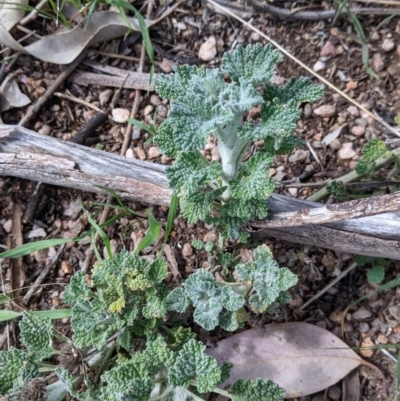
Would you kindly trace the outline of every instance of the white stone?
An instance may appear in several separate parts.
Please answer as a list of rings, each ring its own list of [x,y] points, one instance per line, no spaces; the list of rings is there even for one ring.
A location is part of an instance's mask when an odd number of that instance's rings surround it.
[[[12,230],[12,220],[10,219],[6,221],[3,225],[3,229],[8,233],[10,233]]]
[[[113,120],[117,123],[126,123],[130,116],[130,110],[121,108],[116,108],[112,110],[112,116]]]
[[[216,57],[217,53],[216,44],[216,40],[214,36],[210,36],[207,41],[202,44],[199,50],[199,54],[198,55],[201,60],[206,61],[210,61],[214,59]]]
[[[352,105],[347,108],[347,112],[351,115],[355,117],[358,117],[360,114],[358,108],[355,106]]]
[[[365,133],[365,128],[357,125],[351,128],[351,133],[356,136],[359,137],[363,136]]]
[[[154,146],[150,148],[148,154],[150,159],[154,159],[160,156],[161,154],[161,149],[156,146]]]
[[[182,255],[185,257],[189,257],[193,255],[193,249],[191,245],[192,244],[186,243],[183,246],[182,251]]]
[[[381,47],[385,52],[389,52],[394,49],[395,45],[394,41],[391,39],[386,38],[383,42]]]
[[[360,307],[358,310],[353,313],[353,315],[352,315],[355,320],[362,320],[370,318],[372,315],[371,311],[363,307]]]
[[[329,105],[323,105],[315,109],[314,110],[314,114],[315,114],[320,117],[331,117],[336,114],[336,110],[335,106]]]
[[[314,64],[313,69],[316,73],[317,72],[321,71],[325,69],[326,69],[326,65],[323,61],[319,60]]]
[[[353,143],[349,142],[343,144],[342,145],[338,152],[338,158],[342,160],[345,160],[353,158],[356,154],[356,153],[353,149]]]
[[[384,60],[381,54],[379,53],[375,53],[372,58],[372,67],[375,72],[381,72],[383,69],[384,71],[385,65]]]
[[[41,134],[45,135],[49,135],[51,131],[51,129],[49,125],[45,124],[37,131]]]

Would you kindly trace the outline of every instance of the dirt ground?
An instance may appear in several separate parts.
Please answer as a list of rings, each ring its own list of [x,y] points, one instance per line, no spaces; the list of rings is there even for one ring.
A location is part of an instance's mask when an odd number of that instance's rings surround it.
[[[258,12],[252,16],[252,24],[277,42],[289,52],[367,108],[394,125],[394,117],[400,110],[400,19],[395,17],[375,30],[384,17],[375,15],[359,17],[368,41],[370,64],[381,80],[375,79],[365,72],[362,60],[362,46],[350,18],[340,18],[333,24],[329,21],[288,21]],[[308,174],[303,186],[295,188],[282,184],[277,185],[276,191],[285,195],[305,199],[316,190],[311,184],[330,178],[337,178],[353,170],[363,145],[372,137],[392,142],[396,138],[376,124],[373,120],[330,89],[326,87],[324,97],[313,105],[305,104],[296,134],[309,143],[319,160],[308,150],[297,150],[288,156],[276,158],[271,174],[278,183]],[[251,323],[303,321],[315,324],[340,336],[340,316],[351,302],[374,289],[366,277],[366,268],[357,267],[303,311],[298,309],[309,299],[314,296],[353,262],[354,256],[333,251],[275,240],[271,238],[267,242],[281,266],[287,266],[299,276],[299,282],[292,292],[293,301],[272,316],[254,316]],[[238,44],[267,43],[259,34],[251,31],[239,22],[207,8],[204,2],[190,0],[181,4],[173,13],[151,28],[150,33],[156,56],[156,72],[169,72],[172,65],[187,62],[217,66],[223,53]],[[23,243],[39,239],[77,236],[90,227],[80,207],[81,202],[95,220],[99,220],[104,207],[93,202],[106,202],[107,197],[48,185],[31,222],[24,223],[21,228]],[[400,289],[395,288],[370,297],[349,312],[345,319],[343,340],[351,347],[377,344],[398,344],[400,339]],[[73,274],[92,261],[89,240],[67,244],[40,288],[32,296],[27,305],[16,299],[19,307],[39,310],[63,307],[63,290]],[[83,104],[53,96],[27,128],[69,141],[96,112]],[[120,155],[127,123],[116,123],[109,105],[118,88],[79,85],[66,80],[57,92],[70,94],[106,111],[109,116],[91,145]],[[170,246],[172,251],[169,262],[175,261],[183,278],[206,263],[206,254],[189,246],[193,239],[215,239],[214,229],[203,224],[193,225],[178,217],[171,235]],[[1,177],[0,182],[0,236],[3,249],[13,244],[14,238],[16,203],[23,213],[35,191],[36,183],[12,177]],[[363,351],[363,357],[383,371],[388,383],[388,395],[383,395],[381,378],[372,369],[360,368],[355,375],[360,385],[360,401],[393,400],[396,384],[396,363],[381,351]],[[39,61],[21,54],[13,67],[21,89],[33,101],[41,96],[60,73],[60,66]],[[4,278],[3,289],[7,291],[32,285],[49,259],[54,258],[54,248],[25,257],[18,274],[11,275],[12,267],[7,260],[2,265]],[[145,219],[124,217],[106,229],[116,251],[125,248],[132,250],[147,229]],[[170,162],[149,139],[148,133],[134,129],[128,152],[129,156],[162,164]],[[152,92],[141,91],[140,107],[136,118],[150,124],[158,107],[157,123],[166,117],[169,105]],[[131,57],[140,57],[142,43],[134,33],[125,42],[121,39],[95,46],[95,50]],[[284,83],[292,76],[308,76],[317,83],[316,79],[295,62],[287,57],[278,65],[274,81]],[[88,59],[129,71],[138,69],[138,62],[89,52]],[[323,393],[305,397],[301,401],[343,400],[356,401],[343,394],[343,384],[339,383]],[[131,110],[137,95],[134,90],[122,89],[113,109]],[[200,47],[214,36],[216,54],[208,63],[198,58]],[[1,116],[4,124],[17,124],[26,112],[26,108],[4,111]],[[392,261],[386,271],[385,282],[399,275],[400,261]],[[165,223],[168,211],[165,207],[150,206],[159,222]],[[51,27],[45,28],[41,20],[36,18],[28,27],[44,35]],[[10,323],[9,329],[11,343],[18,346],[18,333],[16,323]],[[71,335],[67,319],[58,324],[57,329],[66,335]],[[150,205],[126,202],[127,207],[144,212]],[[282,7],[308,6],[313,2],[279,3],[275,5]],[[327,145],[322,140],[340,127],[340,134]],[[330,106],[329,113],[321,116],[313,112],[321,106]],[[159,244],[146,251],[148,255],[154,254],[161,248]],[[216,339],[222,338],[225,334],[217,330],[210,335]],[[330,4],[314,2],[316,7],[331,8]],[[213,146],[206,149],[206,156],[213,157]],[[86,65],[80,65],[80,70],[93,71]],[[156,2],[156,10],[165,2]],[[150,64],[146,63],[144,69],[148,72]],[[3,323],[0,327],[3,335],[5,328]],[[397,358],[395,350],[388,350]],[[195,331],[202,335],[198,326]]]

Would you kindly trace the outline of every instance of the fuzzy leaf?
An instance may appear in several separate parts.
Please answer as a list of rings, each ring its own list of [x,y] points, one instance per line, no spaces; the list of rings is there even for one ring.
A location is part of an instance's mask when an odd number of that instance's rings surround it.
[[[29,353],[37,362],[50,356],[54,353],[52,346],[53,342],[52,341],[52,324],[50,319],[39,318],[29,311],[24,311],[21,322],[19,323],[21,340],[26,347]]]
[[[371,176],[374,172],[376,168],[376,160],[388,157],[391,152],[387,151],[385,143],[383,141],[376,139],[372,139],[363,146],[361,158],[357,162],[355,169],[358,174],[363,175]]]
[[[233,396],[231,401],[257,401],[261,400],[270,401],[283,401],[283,397],[285,394],[285,390],[279,387],[278,385],[267,379],[257,379],[256,381],[246,380],[239,380],[232,385],[229,389],[229,393]]]
[[[275,64],[281,60],[282,56],[277,50],[273,50],[272,46],[268,45],[264,47],[259,43],[252,46],[248,46],[244,48],[238,44],[232,53],[225,53],[222,59],[221,71],[229,75],[233,81],[238,82],[240,78],[244,78],[248,81],[255,87],[268,81],[273,77]]]
[[[0,351],[0,394],[1,396],[18,391],[23,388],[26,380],[36,377],[38,374],[38,369],[32,358],[25,352],[12,347],[7,351]]]
[[[190,300],[183,288],[179,287],[170,292],[169,293],[166,299],[166,304],[168,312],[169,311],[175,311],[183,314],[190,305]]]
[[[221,371],[218,367],[215,359],[206,355],[205,352],[206,347],[201,343],[194,340],[189,340],[179,352],[177,357],[175,363],[169,371],[168,377],[171,385],[175,387],[178,386],[186,386],[195,378],[198,390],[201,393],[205,393],[212,390],[219,382],[221,377]]]

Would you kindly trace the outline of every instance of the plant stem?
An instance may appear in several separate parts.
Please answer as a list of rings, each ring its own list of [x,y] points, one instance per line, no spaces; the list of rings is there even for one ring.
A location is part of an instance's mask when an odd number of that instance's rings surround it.
[[[391,152],[391,154],[389,157],[383,158],[376,160],[376,166],[375,170],[377,170],[385,165],[389,162],[399,157],[400,157],[400,147]],[[342,181],[344,184],[355,181],[364,176],[359,174],[355,170],[335,180],[338,181]],[[307,200],[317,202],[329,195],[328,191],[324,188],[307,198]]]
[[[149,398],[149,401],[153,401],[160,400],[164,399],[172,390],[172,388],[168,386],[163,393],[158,396],[151,398]]]

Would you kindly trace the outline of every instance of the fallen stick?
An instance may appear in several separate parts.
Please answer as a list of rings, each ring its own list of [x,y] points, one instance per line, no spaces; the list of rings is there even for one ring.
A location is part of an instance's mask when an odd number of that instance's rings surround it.
[[[0,174],[14,176],[78,189],[89,192],[106,193],[95,185],[99,185],[113,189],[121,198],[159,205],[169,205],[171,194],[164,172],[164,166],[116,155],[66,142],[39,134],[21,127],[0,125]],[[371,228],[379,228],[385,232],[387,227],[381,227],[387,213],[382,215],[355,220],[317,225],[312,225],[310,220],[307,227],[258,228],[249,223],[250,229],[260,235],[267,235],[293,242],[312,245],[351,253],[400,259],[400,218],[393,219],[394,224],[382,239]],[[275,213],[274,218],[279,219],[280,213],[301,209],[322,208],[319,204],[274,194],[269,200],[270,210]]]

